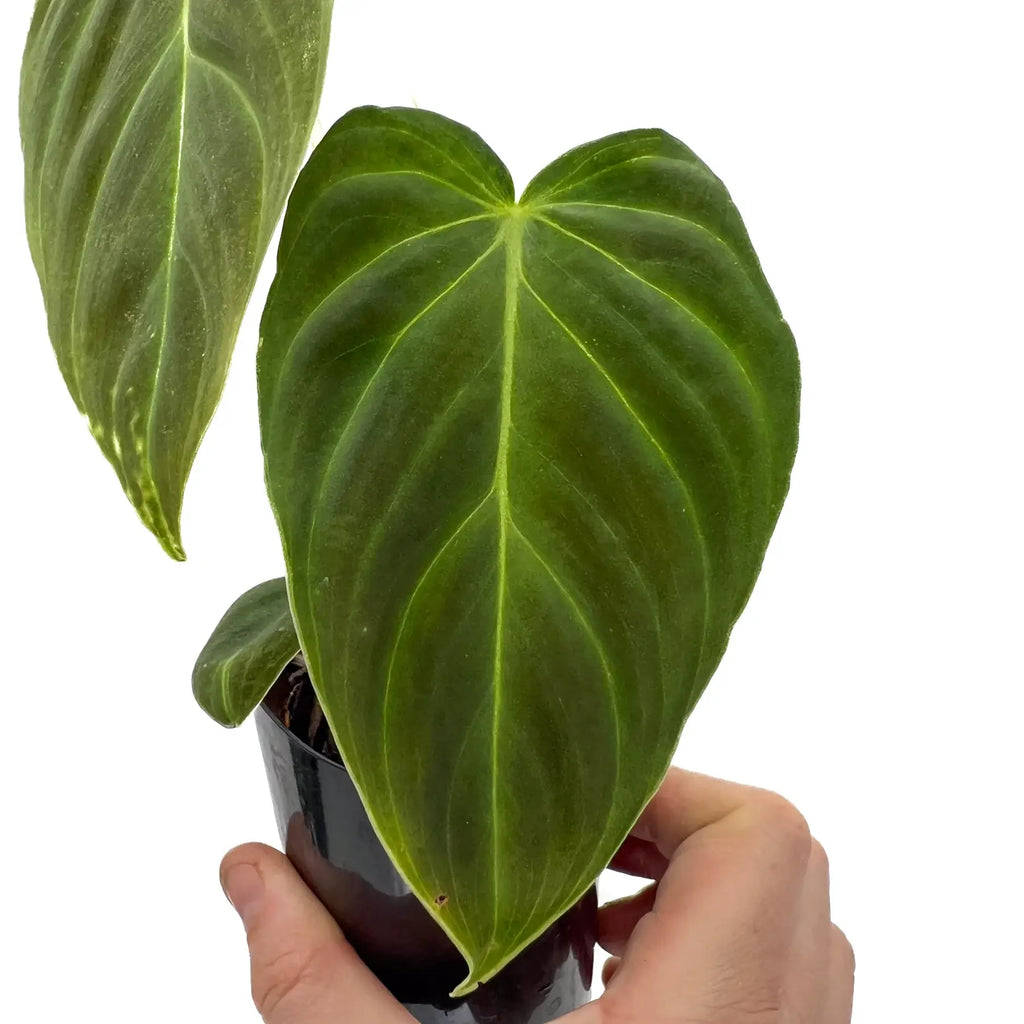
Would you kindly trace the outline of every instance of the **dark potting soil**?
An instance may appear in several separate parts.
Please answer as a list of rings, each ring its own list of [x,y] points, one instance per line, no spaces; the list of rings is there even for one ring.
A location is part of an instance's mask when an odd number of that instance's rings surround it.
[[[303,659],[300,654],[285,668],[265,699],[267,705],[286,727],[319,754],[339,764],[342,759],[312,685]]]

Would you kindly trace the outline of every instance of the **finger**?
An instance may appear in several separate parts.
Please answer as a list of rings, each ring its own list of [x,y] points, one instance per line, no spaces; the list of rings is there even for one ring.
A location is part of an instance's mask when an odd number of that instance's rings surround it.
[[[230,851],[221,865],[221,882],[228,897],[242,919],[249,944],[253,1001],[267,1024],[346,1024],[372,1020],[377,1024],[411,1024],[412,1019],[363,964],[334,921],[281,853],[261,844],[247,844]]]
[[[853,1003],[855,970],[855,958],[851,944],[843,932],[837,926],[831,925],[830,937],[829,981],[824,1010],[820,1019],[823,1024],[851,1024]]]
[[[605,995],[596,1000],[588,1002],[566,1015],[557,1018],[557,1024],[609,1024],[611,1017]],[[602,980],[606,991],[617,975],[621,965],[621,959],[612,956],[604,964],[602,970]],[[628,1012],[615,1020],[632,1021],[645,1018],[635,1016],[640,1004],[634,1006],[627,1000]],[[664,1015],[664,1006],[661,1009],[662,1019]]]
[[[657,884],[645,888],[635,895],[608,903],[599,909],[597,921],[597,937],[601,947],[614,956],[619,957],[623,955],[629,940],[638,922],[653,910],[657,894]]]
[[[830,982],[831,920],[829,889],[829,865],[827,855],[819,842],[812,841],[803,885],[784,986],[783,1002],[790,1020],[798,1024],[817,1024],[821,1021]]]
[[[626,839],[609,864],[610,870],[629,875],[657,880],[662,877],[668,865],[668,861],[653,842],[643,840],[631,835]]]
[[[621,964],[621,957],[613,956],[607,959],[602,968],[602,985],[607,988]]]
[[[658,791],[642,813],[631,834],[638,839],[652,843],[664,858],[670,858],[674,852],[690,835],[726,817],[744,805],[756,791],[751,788],[673,767],[669,771]]]
[[[650,838],[672,861],[658,885],[653,910],[636,922],[615,981],[604,999],[658,1000],[640,1010],[652,1014],[664,1003],[712,1008],[719,1004],[758,1012],[781,1003],[788,959],[797,921],[811,844],[808,826],[797,810],[776,794],[676,772],[668,779],[664,797],[643,820],[642,838]],[[610,1006],[611,1013],[627,1008]]]

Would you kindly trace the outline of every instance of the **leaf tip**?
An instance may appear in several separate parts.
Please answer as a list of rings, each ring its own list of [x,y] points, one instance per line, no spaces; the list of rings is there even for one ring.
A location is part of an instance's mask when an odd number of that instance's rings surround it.
[[[150,526],[151,530],[163,549],[174,561],[181,562],[185,562],[187,558],[181,542],[180,535],[176,530],[172,532],[164,530],[158,530]]]
[[[471,959],[464,951],[469,967],[469,972],[467,976],[450,994],[451,998],[463,998],[474,992],[479,986],[488,982],[497,975],[500,971],[513,957],[507,956],[494,956],[495,948],[491,946],[489,950],[480,961]]]
[[[186,562],[186,554],[181,540],[180,519],[180,506],[168,513],[160,499],[155,487],[144,480],[140,494],[136,494],[126,487],[126,492],[143,524],[155,537],[163,549],[175,562]]]
[[[473,993],[479,986],[479,982],[473,979],[473,974],[469,974],[471,975],[450,993],[450,997],[454,999],[461,999]]]

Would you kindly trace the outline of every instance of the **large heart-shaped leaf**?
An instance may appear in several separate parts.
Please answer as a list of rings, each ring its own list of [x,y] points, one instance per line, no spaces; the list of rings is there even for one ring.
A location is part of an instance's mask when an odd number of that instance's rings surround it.
[[[279,520],[299,638],[325,712],[377,830],[411,886],[464,952],[471,970],[462,993],[491,976],[584,892],[608,861],[664,775],[684,721],[715,668],[755,579],[787,488],[796,442],[799,379],[795,347],[725,187],[684,145],[660,131],[628,131],[574,150],[540,173],[517,204],[509,174],[491,150],[466,128],[424,111],[364,108],[342,117],[319,146],[297,183],[283,228],[278,273],[263,320],[259,367],[262,430],[270,495]]]
[[[50,334],[66,384],[141,518],[173,557],[182,558],[179,523],[184,483],[222,388],[235,336],[266,247],[306,149],[322,85],[332,0],[38,0],[23,61],[20,116],[25,162],[25,196],[30,246],[45,298]]]
[[[281,578],[265,582],[249,590],[234,602],[219,622],[197,659],[193,672],[193,692],[199,705],[220,724],[231,727],[241,724],[266,695],[285,667],[299,652],[299,644],[292,618],[285,580]]]

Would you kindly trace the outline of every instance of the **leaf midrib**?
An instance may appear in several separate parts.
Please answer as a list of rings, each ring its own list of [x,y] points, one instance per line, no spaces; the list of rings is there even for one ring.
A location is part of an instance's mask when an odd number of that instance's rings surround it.
[[[180,196],[186,125],[189,56],[191,52],[190,41],[190,10],[191,0],[183,0],[182,24],[180,29],[182,40],[182,77],[177,151],[174,178],[174,190],[172,196],[169,237],[166,258],[167,267],[159,348],[153,388],[147,420],[148,429],[152,431],[152,418],[160,388],[161,373],[163,366],[170,312],[174,263],[174,253],[178,236],[178,209]]]
[[[499,914],[500,846],[498,784],[500,767],[498,758],[503,674],[504,609],[507,592],[508,533],[513,530],[555,584],[594,646],[606,678],[613,707],[617,704],[612,675],[604,649],[593,627],[558,574],[512,519],[508,481],[510,432],[515,428],[512,419],[512,399],[515,370],[515,347],[520,292],[524,288],[536,295],[524,274],[523,257],[523,237],[526,225],[532,219],[524,205],[516,205],[506,211],[507,221],[502,233],[506,261],[505,292],[502,336],[503,360],[500,427],[495,464],[495,474],[491,492],[497,497],[499,530],[498,553],[498,589],[496,605],[495,651],[492,682],[492,787],[493,925],[491,945],[496,946],[500,918]],[[620,740],[616,714],[616,771],[620,763]],[[518,944],[524,935],[522,931],[514,941]]]
[[[503,667],[503,640],[510,515],[508,481],[508,459],[515,349],[515,340],[521,272],[524,215],[521,207],[514,207],[508,212],[504,235],[506,263],[505,286],[505,300],[502,337],[503,359],[500,426],[495,469],[494,489],[497,497],[499,526],[498,553],[498,591],[496,603],[495,651],[492,684],[492,792],[494,916],[492,942],[496,939],[498,926],[499,845],[498,806],[498,745]]]

